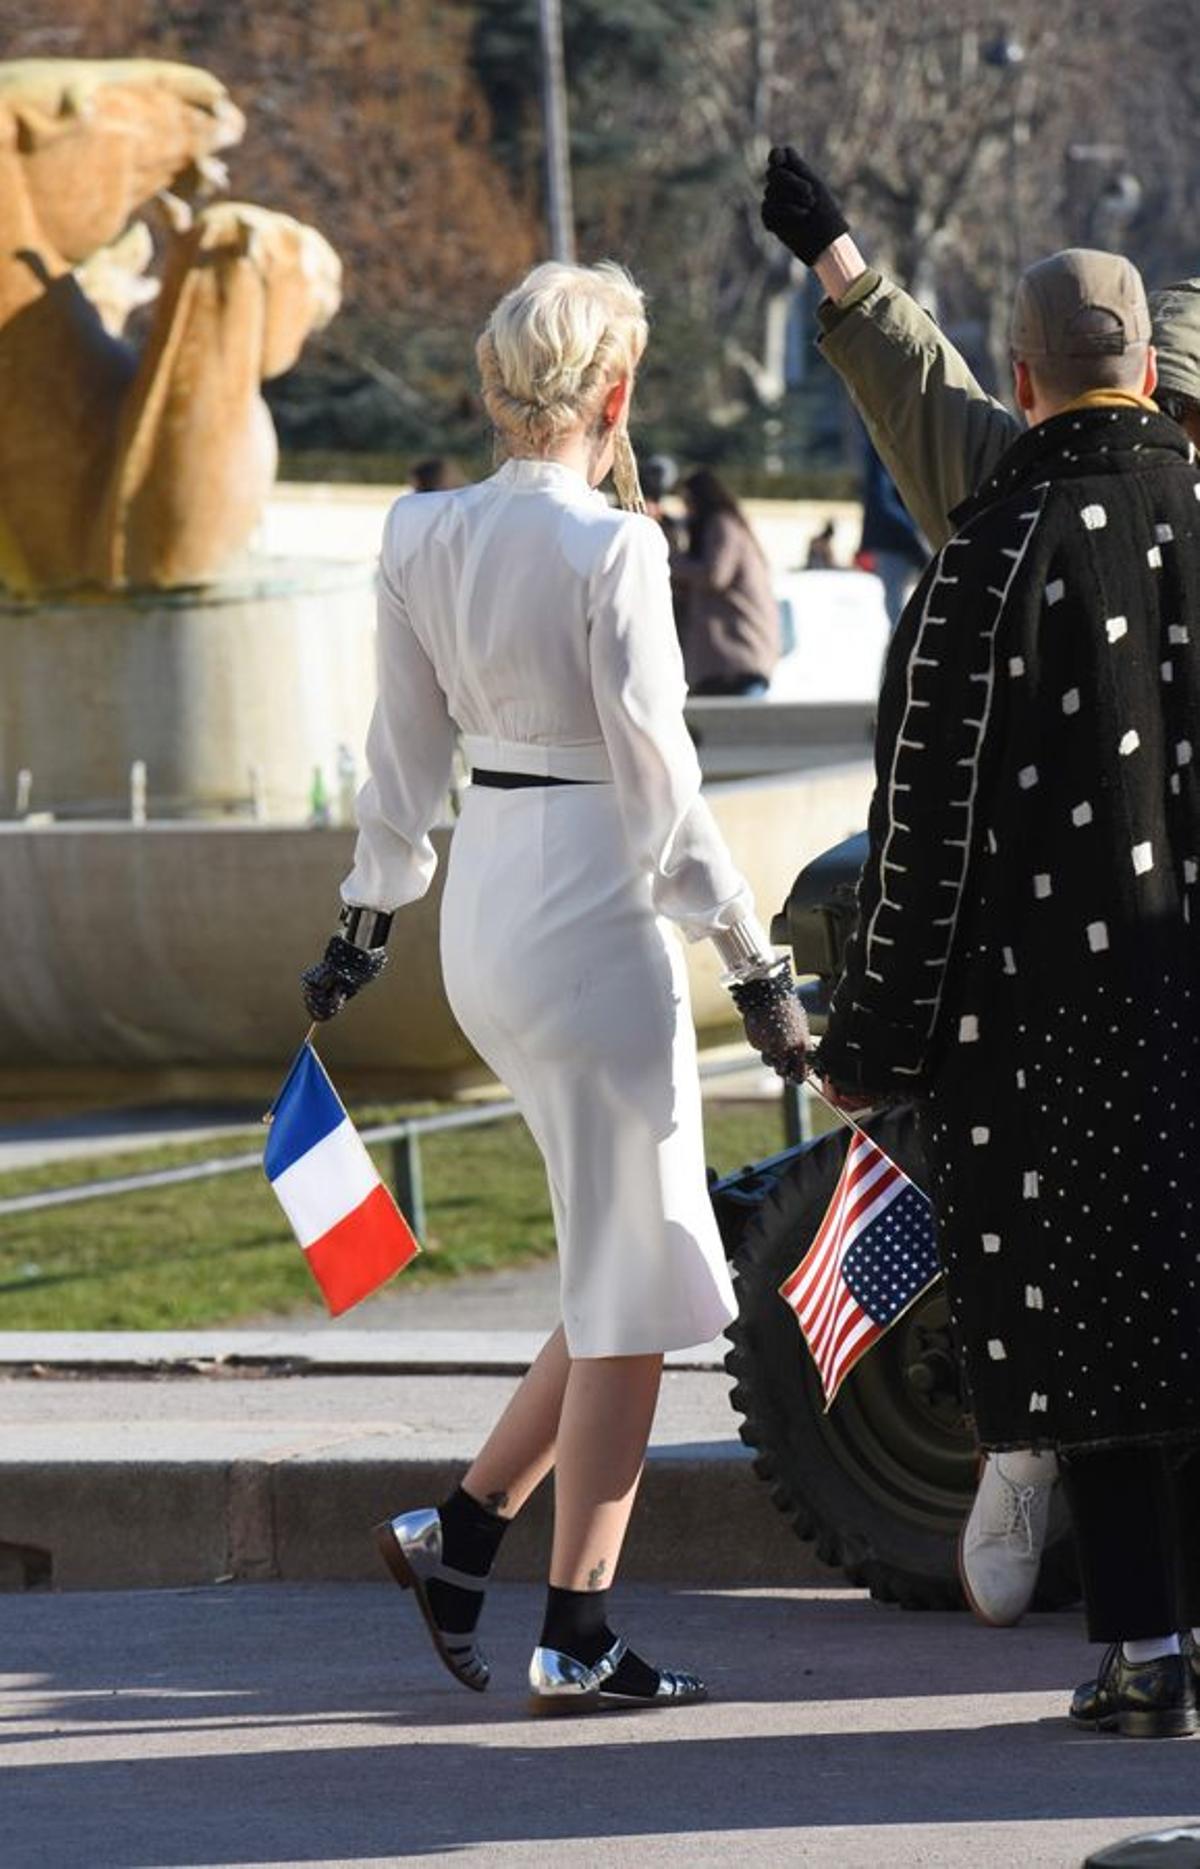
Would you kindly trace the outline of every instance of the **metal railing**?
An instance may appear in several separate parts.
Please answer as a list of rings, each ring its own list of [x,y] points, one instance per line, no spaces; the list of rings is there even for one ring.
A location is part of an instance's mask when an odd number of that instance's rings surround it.
[[[511,1119],[520,1114],[516,1101],[505,1099],[472,1108],[411,1117],[360,1131],[361,1139],[368,1145],[391,1145],[391,1179],[399,1207],[418,1236],[424,1232],[426,1215],[420,1149],[421,1137],[473,1128]],[[262,1167],[262,1150],[182,1166],[102,1179],[0,1200],[0,1219],[96,1199],[108,1198],[216,1178]],[[807,1088],[784,1084],[781,1101],[786,1146],[810,1139],[812,1129]],[[756,1067],[753,1052],[744,1056],[700,1065],[701,1081],[743,1073]]]

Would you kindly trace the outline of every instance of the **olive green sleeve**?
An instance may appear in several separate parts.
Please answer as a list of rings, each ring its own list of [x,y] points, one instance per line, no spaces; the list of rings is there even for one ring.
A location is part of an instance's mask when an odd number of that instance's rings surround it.
[[[909,511],[936,550],[954,532],[948,514],[981,485],[1022,429],[1019,421],[980,387],[963,359],[934,322],[906,292],[869,270],[835,304],[825,300],[819,309],[821,351],[842,378]]]

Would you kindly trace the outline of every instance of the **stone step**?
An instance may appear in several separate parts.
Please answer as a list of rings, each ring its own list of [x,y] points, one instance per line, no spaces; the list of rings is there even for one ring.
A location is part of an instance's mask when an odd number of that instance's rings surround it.
[[[205,1354],[151,1363],[147,1373],[130,1375],[127,1346],[109,1344],[116,1360],[81,1371],[78,1346],[55,1366],[45,1348],[18,1372],[11,1338],[0,1354],[0,1416],[7,1430],[0,1445],[0,1587],[18,1588],[45,1583],[68,1589],[191,1585],[222,1579],[359,1580],[379,1575],[370,1527],[385,1516],[445,1496],[511,1393],[519,1360],[514,1344],[464,1345],[461,1365],[447,1364],[444,1346],[429,1345],[431,1360],[414,1374],[411,1348],[398,1364],[404,1373],[332,1374],[316,1360],[300,1375],[283,1358],[279,1332],[270,1334],[281,1361],[234,1364]],[[740,1440],[723,1370],[693,1367],[668,1370],[640,1500],[621,1570],[628,1579],[711,1586],[796,1585],[839,1582],[777,1513]],[[551,1487],[543,1487],[505,1542],[501,1572],[512,1579],[543,1577],[549,1545]]]

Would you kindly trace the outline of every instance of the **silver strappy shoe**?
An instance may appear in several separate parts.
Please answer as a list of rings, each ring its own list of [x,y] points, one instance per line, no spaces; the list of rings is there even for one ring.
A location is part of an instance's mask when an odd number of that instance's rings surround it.
[[[602,1707],[627,1708],[693,1704],[708,1700],[707,1687],[697,1676],[679,1671],[659,1670],[658,1686],[653,1696],[622,1693],[610,1684],[629,1646],[624,1638],[619,1638],[592,1667],[560,1651],[542,1647],[535,1649],[529,1668],[529,1713],[538,1716],[566,1716],[594,1711]]]
[[[491,1669],[472,1636],[440,1629],[428,1597],[426,1585],[433,1580],[483,1596],[489,1580],[454,1568],[442,1562],[442,1523],[435,1507],[404,1513],[375,1526],[375,1538],[383,1560],[401,1589],[412,1589],[438,1655],[454,1677],[468,1688],[482,1693],[488,1686]]]

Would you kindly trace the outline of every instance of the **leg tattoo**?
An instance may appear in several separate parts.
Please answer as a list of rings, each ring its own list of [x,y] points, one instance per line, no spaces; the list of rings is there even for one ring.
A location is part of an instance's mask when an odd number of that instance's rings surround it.
[[[607,1565],[606,1560],[602,1559],[588,1572],[587,1588],[592,1591],[599,1590],[603,1585],[603,1580],[607,1572]]]

